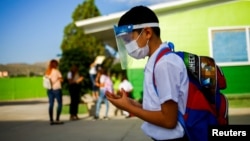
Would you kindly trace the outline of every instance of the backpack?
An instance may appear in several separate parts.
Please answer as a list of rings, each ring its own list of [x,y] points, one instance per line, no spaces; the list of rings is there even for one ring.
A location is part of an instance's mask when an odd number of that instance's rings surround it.
[[[51,82],[49,78],[45,76],[43,76],[43,87],[46,89],[51,89],[52,87],[52,86]]]
[[[188,96],[185,114],[183,115],[178,111],[178,120],[183,127],[187,136],[190,141],[207,141],[209,134],[209,127],[213,126],[228,125],[228,101],[226,97],[219,91],[226,88],[226,80],[224,75],[221,69],[216,64],[214,59],[210,57],[206,56],[200,56],[188,52],[180,51],[174,51],[174,47],[173,43],[169,42],[168,44],[169,48],[163,48],[157,56],[155,61],[154,66],[161,57],[170,53],[174,53],[181,57],[185,64],[187,69],[189,80],[189,85]],[[153,73],[153,81],[155,89],[156,89],[155,79]]]

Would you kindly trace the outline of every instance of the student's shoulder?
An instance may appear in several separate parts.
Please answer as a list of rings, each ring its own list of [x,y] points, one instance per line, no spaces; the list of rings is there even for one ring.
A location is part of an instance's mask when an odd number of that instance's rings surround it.
[[[176,63],[179,63],[183,62],[182,58],[173,52],[170,53],[165,55],[164,55],[160,58],[158,62],[161,63],[174,63],[172,62]]]

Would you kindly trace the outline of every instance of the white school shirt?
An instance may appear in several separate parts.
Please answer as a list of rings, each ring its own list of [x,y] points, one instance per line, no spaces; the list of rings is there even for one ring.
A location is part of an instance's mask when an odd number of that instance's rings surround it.
[[[97,73],[96,68],[95,66],[97,65],[94,66],[91,66],[90,70],[89,68],[89,74],[94,75]]]
[[[188,87],[188,78],[187,74],[186,67],[183,61],[180,57],[173,53],[168,54],[163,56],[156,64],[154,72],[157,89],[158,93],[157,94],[155,90],[153,84],[153,68],[156,57],[160,50],[164,47],[168,47],[167,43],[164,43],[152,54],[147,63],[145,67],[144,74],[143,100],[143,109],[151,111],[157,111],[161,110],[161,104],[168,100],[172,99],[174,101],[178,103],[178,108],[181,113],[184,114],[186,106],[187,101]],[[172,129],[163,128],[153,124],[146,122],[144,122],[141,127],[145,134],[152,138],[159,140],[163,140],[179,138],[183,137],[184,133],[184,129],[178,121],[176,128]]]

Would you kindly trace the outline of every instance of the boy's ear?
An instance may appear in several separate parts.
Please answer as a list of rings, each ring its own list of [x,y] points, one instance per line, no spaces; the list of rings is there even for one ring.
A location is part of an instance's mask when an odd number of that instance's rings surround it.
[[[144,29],[144,30],[146,34],[147,39],[150,39],[152,37],[153,31],[151,27],[147,27],[145,28]]]

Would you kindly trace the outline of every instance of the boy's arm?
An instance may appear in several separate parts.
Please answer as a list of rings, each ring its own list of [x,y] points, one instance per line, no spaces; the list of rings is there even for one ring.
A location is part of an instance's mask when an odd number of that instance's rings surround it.
[[[142,108],[141,104],[138,104],[138,102],[133,101],[129,98],[127,96],[124,91],[120,96],[107,92],[106,95],[109,101],[114,105],[120,109],[124,110],[138,117],[143,120],[161,127],[170,129],[175,128],[177,124],[178,112],[178,107],[177,103],[171,100],[167,101],[161,105],[161,110],[157,111],[152,111],[146,110]]]
[[[142,108],[142,104],[137,101],[133,99],[129,98],[130,102],[135,106],[141,108]]]
[[[128,112],[132,113],[136,116],[142,119],[143,120],[155,125],[160,126],[164,128],[172,129],[176,127],[177,123],[178,113],[178,107],[177,103],[171,100],[167,101],[161,105],[161,110],[157,111],[151,111],[147,110],[137,107],[132,107],[132,106],[128,108]]]

